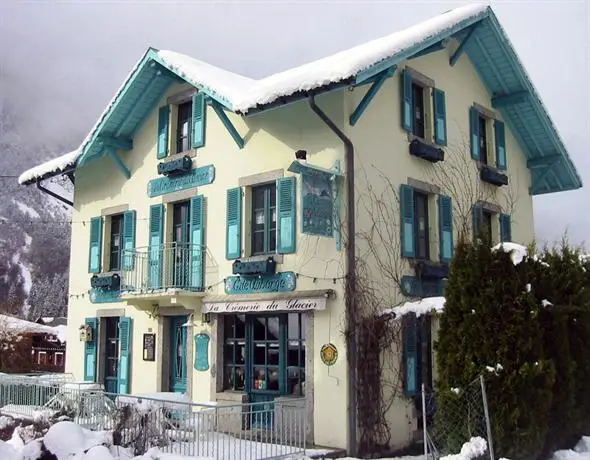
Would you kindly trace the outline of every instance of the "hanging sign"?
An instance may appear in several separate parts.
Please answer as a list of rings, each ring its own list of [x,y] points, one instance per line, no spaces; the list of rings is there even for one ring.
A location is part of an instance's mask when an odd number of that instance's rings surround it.
[[[279,311],[294,311],[317,310],[323,310],[326,306],[326,297],[318,297],[316,298],[299,298],[283,299],[261,300],[237,302],[204,302],[203,307],[203,313],[256,312]]]
[[[208,334],[200,333],[194,336],[195,355],[194,364],[195,370],[200,371],[207,371],[209,368],[209,358],[208,360],[210,338]]]
[[[336,363],[338,356],[338,351],[335,345],[331,343],[329,343],[322,346],[320,350],[320,355],[323,363],[328,366],[332,366]]]

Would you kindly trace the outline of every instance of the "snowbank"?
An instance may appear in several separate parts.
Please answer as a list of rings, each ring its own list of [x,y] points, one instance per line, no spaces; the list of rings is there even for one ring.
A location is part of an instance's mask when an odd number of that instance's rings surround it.
[[[394,313],[396,317],[400,317],[410,313],[414,313],[418,316],[434,312],[442,313],[443,312],[446,299],[443,297],[429,297],[414,301],[410,301],[396,307],[385,310],[383,314]]]

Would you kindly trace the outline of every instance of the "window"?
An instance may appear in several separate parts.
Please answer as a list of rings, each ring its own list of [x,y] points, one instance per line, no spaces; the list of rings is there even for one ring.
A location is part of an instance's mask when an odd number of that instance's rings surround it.
[[[469,110],[470,136],[470,145],[471,155],[474,160],[478,161],[484,166],[494,167],[501,170],[505,170],[507,166],[506,151],[505,126],[503,122],[497,118],[496,112],[474,104]]]
[[[305,326],[305,316],[299,313],[282,313],[271,315],[224,315],[224,363],[223,386],[224,390],[230,390],[261,393],[304,395],[305,391],[305,347],[306,343]]]
[[[428,210],[428,195],[415,191],[414,194],[414,218],[416,258],[421,259],[429,259],[430,254],[429,249],[429,233]]]
[[[192,101],[188,101],[178,106],[177,128],[176,135],[176,153],[184,152],[190,150],[192,143],[192,135],[191,131],[192,121]]]
[[[245,388],[245,370],[246,348],[246,322],[245,315],[226,315],[224,318],[224,375],[223,389],[227,390],[232,390],[243,391]]]
[[[276,215],[276,183],[252,187],[252,254],[255,255],[273,253],[276,251],[276,224],[277,220]]]
[[[424,88],[420,85],[413,81],[412,86],[413,108],[413,134],[421,138],[425,138],[425,115],[424,92]]]
[[[121,266],[121,257],[123,245],[123,214],[111,216],[110,248],[109,249],[109,270],[112,271],[120,270]]]
[[[63,366],[64,364],[64,354],[61,352],[56,352],[55,355],[55,365],[59,367]]]
[[[431,315],[422,315],[418,318],[415,314],[411,313],[403,317],[403,333],[404,359],[405,363],[404,368],[404,389],[407,396],[419,396],[422,383],[430,390],[433,386],[433,373],[431,319]]]
[[[489,164],[488,153],[488,147],[487,124],[487,120],[481,113],[478,117],[479,131],[479,141],[480,161],[484,164]]]
[[[47,363],[47,353],[44,351],[39,351],[38,354],[37,360],[37,364],[42,365],[48,364]]]
[[[447,144],[446,109],[445,93],[442,89],[436,88],[433,80],[407,67],[402,73],[401,81],[402,85],[402,128],[415,137],[427,143],[433,143],[443,146]]]

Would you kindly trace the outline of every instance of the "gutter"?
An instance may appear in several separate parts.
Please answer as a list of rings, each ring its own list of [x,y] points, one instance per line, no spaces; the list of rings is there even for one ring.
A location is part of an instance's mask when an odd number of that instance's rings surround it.
[[[350,330],[356,327],[356,300],[354,296],[356,289],[356,275],[355,210],[354,187],[354,147],[352,142],[322,110],[316,103],[314,94],[309,94],[308,101],[311,109],[330,129],[343,142],[345,149],[346,186],[347,200],[347,210],[346,229],[348,236],[348,242],[346,246],[346,263],[347,269],[345,287],[345,315],[347,327],[346,344],[348,363],[349,384],[348,389],[348,455],[355,456],[357,452],[357,393],[356,389],[357,379],[357,352],[356,333]]]

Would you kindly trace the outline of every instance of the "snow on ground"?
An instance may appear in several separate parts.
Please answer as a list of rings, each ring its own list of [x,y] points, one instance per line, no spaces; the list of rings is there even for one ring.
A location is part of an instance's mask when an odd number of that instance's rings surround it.
[[[411,313],[415,313],[418,316],[434,312],[442,313],[443,312],[446,299],[443,297],[428,297],[415,301],[408,301],[396,307],[384,310],[384,314],[393,313],[398,317]]]
[[[561,450],[555,452],[551,460],[590,460],[590,436],[583,436],[573,449]]]
[[[36,211],[32,208],[26,204],[19,201],[12,199],[13,203],[17,206],[22,213],[29,216],[33,218],[39,218],[40,216],[37,211]]]

